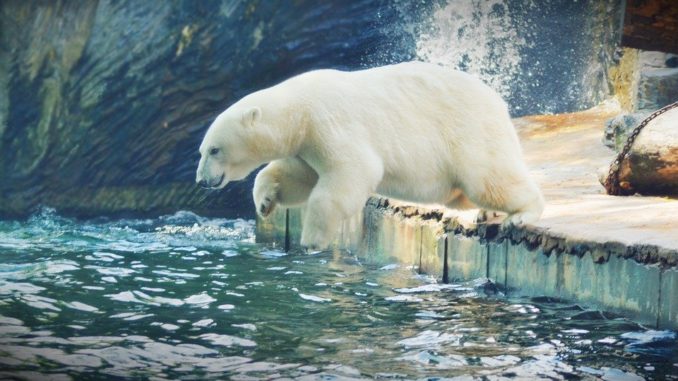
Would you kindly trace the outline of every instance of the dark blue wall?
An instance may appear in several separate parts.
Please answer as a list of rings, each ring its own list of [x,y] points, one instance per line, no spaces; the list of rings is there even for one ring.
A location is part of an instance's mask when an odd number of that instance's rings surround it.
[[[213,117],[245,94],[276,83],[295,74],[317,68],[359,69],[415,59],[424,59],[477,72],[506,96],[515,115],[578,110],[595,104],[607,95],[604,73],[611,60],[618,4],[601,2],[544,1],[539,7],[520,1],[471,2],[381,1],[264,1],[200,0],[137,1],[106,0],[81,2],[5,0],[0,7],[0,216],[27,214],[38,205],[51,205],[63,213],[76,215],[162,213],[183,209],[228,216],[252,216],[251,179],[231,185],[223,192],[206,192],[193,185],[198,143]],[[464,47],[475,45],[483,47],[473,55],[464,57]],[[458,14],[471,16],[457,24],[444,21]],[[447,43],[453,53],[428,48]],[[501,66],[510,53],[514,59],[510,65]]]

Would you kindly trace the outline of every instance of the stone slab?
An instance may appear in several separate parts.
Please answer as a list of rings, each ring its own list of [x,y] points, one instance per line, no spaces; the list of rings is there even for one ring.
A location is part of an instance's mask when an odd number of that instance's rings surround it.
[[[488,246],[481,244],[477,237],[467,237],[459,235],[448,235],[448,247],[447,256],[448,278],[450,282],[463,281],[487,277],[488,265]]]
[[[662,272],[661,280],[660,311],[658,326],[659,328],[664,329],[670,328],[674,329],[678,329],[678,269],[672,268]]]
[[[581,257],[570,255],[560,255],[558,272],[560,296],[565,299],[574,300],[588,306],[619,313],[630,318],[653,326],[656,325],[659,312],[660,267],[656,265],[647,265],[638,263],[634,261],[613,256],[606,263],[596,263],[594,256],[590,252]]]
[[[495,283],[501,290],[506,290],[507,282],[507,251],[508,241],[505,241],[497,243],[487,243],[488,251],[487,259],[488,263],[487,268],[487,277]]]
[[[422,222],[420,236],[421,236],[419,270],[420,272],[432,275],[439,279],[443,279],[444,275],[445,251],[444,252],[445,242],[445,238],[443,235],[443,227],[441,223]]]
[[[401,216],[382,209],[366,207],[364,230],[365,241],[359,255],[375,264],[384,264],[396,261],[409,265],[420,266],[421,228],[415,220],[405,219]]]
[[[555,297],[559,295],[558,272],[558,259],[556,254],[546,256],[540,248],[535,251],[531,251],[523,245],[507,245],[506,256],[507,256],[506,275],[506,291],[514,295],[527,296],[550,296]]]

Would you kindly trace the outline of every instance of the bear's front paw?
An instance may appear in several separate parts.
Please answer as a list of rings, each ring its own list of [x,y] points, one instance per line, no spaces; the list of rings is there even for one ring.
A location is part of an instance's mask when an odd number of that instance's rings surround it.
[[[265,218],[271,214],[276,207],[278,198],[277,196],[278,188],[278,184],[272,181],[263,181],[267,179],[263,179],[260,181],[256,181],[253,191],[254,201],[257,213],[263,218]]]
[[[274,209],[276,204],[275,200],[270,197],[266,196],[268,197],[264,197],[264,199],[260,201],[257,207],[257,211],[260,215],[261,217],[265,218],[269,216]]]

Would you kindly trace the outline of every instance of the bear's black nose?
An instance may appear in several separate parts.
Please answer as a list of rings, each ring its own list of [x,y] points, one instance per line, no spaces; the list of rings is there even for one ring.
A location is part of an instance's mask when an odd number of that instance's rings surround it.
[[[201,180],[197,182],[199,186],[204,188],[208,188],[208,185],[206,180],[204,179],[202,180]]]

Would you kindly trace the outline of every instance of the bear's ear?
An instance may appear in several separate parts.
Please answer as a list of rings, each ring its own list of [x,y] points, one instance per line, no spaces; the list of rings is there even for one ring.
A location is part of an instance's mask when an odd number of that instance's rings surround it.
[[[242,121],[244,126],[248,127],[252,127],[261,117],[261,109],[257,107],[253,107],[244,112],[242,116]]]

